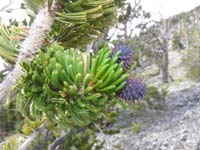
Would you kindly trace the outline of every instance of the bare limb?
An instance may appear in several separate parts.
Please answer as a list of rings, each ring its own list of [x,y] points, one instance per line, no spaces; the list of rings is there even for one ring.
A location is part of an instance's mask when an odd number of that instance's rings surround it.
[[[31,145],[32,145],[37,137],[45,130],[45,126],[43,125],[41,125],[37,131],[36,129],[30,137],[28,137],[28,138],[19,148],[19,150],[28,150],[30,146]]]
[[[0,7],[0,12],[5,11],[5,9],[6,9],[14,2],[11,0],[9,0],[9,3],[3,7],[1,9]]]
[[[64,143],[66,139],[69,135],[69,134],[73,134],[71,133],[75,134],[77,131],[74,129],[72,129],[67,132],[63,132],[61,136],[54,141],[53,142],[53,143],[48,146],[48,150],[55,150],[57,146],[58,146]]]
[[[139,6],[141,4],[141,0],[137,0],[139,1],[135,0],[134,3],[135,6]]]
[[[37,138],[36,140],[35,138],[33,145],[30,145],[29,148],[32,146],[35,147],[32,149],[37,150],[41,150],[46,148],[48,144],[49,141],[52,141],[53,138],[51,133],[47,128],[43,128],[45,129],[41,132]]]

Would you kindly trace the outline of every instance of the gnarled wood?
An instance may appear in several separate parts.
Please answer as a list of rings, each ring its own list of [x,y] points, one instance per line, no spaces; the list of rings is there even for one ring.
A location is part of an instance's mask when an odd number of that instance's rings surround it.
[[[0,111],[1,109],[1,108],[6,101],[9,94],[9,92],[12,86],[14,85],[16,79],[17,80],[23,73],[23,72],[21,68],[19,62],[20,64],[21,60],[25,61],[29,61],[34,57],[38,50],[38,48],[40,48],[43,43],[44,40],[50,31],[51,29],[51,25],[53,24],[55,17],[56,12],[59,10],[60,6],[56,1],[54,1],[51,8],[49,10],[48,7],[42,8],[38,13],[30,29],[29,33],[27,37],[22,44],[20,49],[16,64],[13,70],[9,73],[5,79],[0,85]]]

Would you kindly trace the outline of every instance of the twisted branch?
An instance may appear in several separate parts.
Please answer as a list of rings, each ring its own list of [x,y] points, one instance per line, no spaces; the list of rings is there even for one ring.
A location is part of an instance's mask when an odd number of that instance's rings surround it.
[[[23,72],[20,66],[20,62],[23,60],[24,61],[30,62],[30,60],[34,57],[38,50],[38,48],[40,48],[43,43],[44,40],[47,36],[51,29],[51,25],[53,24],[55,17],[56,11],[57,13],[60,8],[60,5],[58,4],[56,0],[53,3],[51,8],[49,9],[46,5],[46,7],[41,9],[38,13],[29,31],[29,33],[27,37],[22,44],[20,49],[16,64],[13,70],[9,73],[5,79],[0,85],[0,111],[2,107],[2,106],[6,101],[9,94],[9,92],[12,86],[14,85],[16,79],[17,80],[23,73]]]

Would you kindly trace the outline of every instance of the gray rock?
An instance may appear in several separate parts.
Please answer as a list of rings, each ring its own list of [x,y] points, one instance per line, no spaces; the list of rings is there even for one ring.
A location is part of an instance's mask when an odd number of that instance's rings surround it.
[[[97,138],[101,140],[105,140],[104,150],[114,150],[116,145],[120,145],[121,150],[200,150],[200,86],[198,86],[190,90],[180,92],[172,93],[166,98],[166,109],[159,113],[154,112],[156,111],[146,110],[139,116],[134,116],[132,110],[127,110],[120,115],[117,122],[114,126],[122,127],[119,134],[111,135],[101,134],[97,134]],[[142,128],[141,132],[136,134],[132,130],[132,124],[135,122],[139,122],[142,124]]]

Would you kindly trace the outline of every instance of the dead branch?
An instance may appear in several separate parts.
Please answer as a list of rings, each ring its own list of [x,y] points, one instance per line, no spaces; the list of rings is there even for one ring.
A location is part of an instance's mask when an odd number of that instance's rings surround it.
[[[11,0],[9,0],[9,3],[1,8],[0,7],[0,12],[4,11],[14,2]]]

